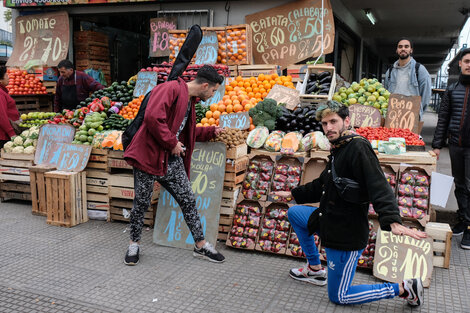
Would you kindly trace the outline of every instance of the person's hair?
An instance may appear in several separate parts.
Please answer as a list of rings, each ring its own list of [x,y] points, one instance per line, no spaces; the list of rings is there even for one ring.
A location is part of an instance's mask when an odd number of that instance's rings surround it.
[[[333,100],[330,100],[325,103],[319,106],[316,112],[316,118],[319,122],[323,118],[331,114],[337,113],[340,117],[341,119],[345,120],[349,115],[349,109],[343,104],[337,101]]]
[[[467,49],[464,49],[460,52],[459,61],[462,60],[465,55],[470,54],[470,48],[465,48]]]
[[[207,83],[211,86],[213,86],[217,84],[222,84],[223,80],[224,82],[224,77],[218,74],[217,70],[213,67],[209,65],[205,65],[198,69],[197,74],[195,80],[196,83],[200,84]]]
[[[397,47],[399,43],[399,42],[403,40],[409,41],[410,45],[410,48],[414,49],[413,48],[413,43],[411,39],[404,37],[403,37],[397,41]]]
[[[0,66],[0,79],[4,79],[5,77],[5,73],[6,75],[7,70],[6,66]]]
[[[69,69],[73,69],[73,63],[69,60],[65,59],[61,61],[60,61],[57,67],[60,69],[61,68]]]

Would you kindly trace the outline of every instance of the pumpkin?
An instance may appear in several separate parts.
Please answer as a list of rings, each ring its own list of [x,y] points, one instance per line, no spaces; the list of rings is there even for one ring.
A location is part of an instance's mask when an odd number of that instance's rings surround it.
[[[258,126],[250,132],[248,136],[246,141],[248,146],[252,148],[258,149],[258,148],[262,147],[266,140],[269,134],[269,129],[263,126]]]
[[[285,135],[282,141],[281,148],[281,153],[286,154],[292,154],[298,151],[302,137],[302,135],[298,132],[290,132]]]

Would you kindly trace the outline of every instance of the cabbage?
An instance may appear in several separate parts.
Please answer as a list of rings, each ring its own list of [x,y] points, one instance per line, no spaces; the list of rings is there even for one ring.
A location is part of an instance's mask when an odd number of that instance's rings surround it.
[[[28,146],[28,147],[24,149],[24,153],[29,154],[34,154],[35,150],[35,147],[33,146]]]
[[[20,136],[16,136],[13,141],[14,144],[20,146],[24,145],[23,144],[23,138]]]
[[[5,151],[5,152],[10,153],[12,152],[14,145],[12,141],[7,141],[9,142],[5,143],[4,147],[3,147]]]
[[[22,153],[24,152],[24,148],[21,146],[16,146],[18,147],[14,147],[12,151],[12,153]],[[20,136],[19,138],[21,138]]]

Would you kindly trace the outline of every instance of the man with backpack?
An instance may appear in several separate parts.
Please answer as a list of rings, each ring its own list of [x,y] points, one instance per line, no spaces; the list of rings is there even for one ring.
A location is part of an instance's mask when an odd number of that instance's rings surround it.
[[[142,124],[125,150],[124,159],[134,168],[134,182],[135,196],[130,218],[130,244],[123,262],[127,265],[134,265],[138,263],[140,248],[139,244],[143,226],[144,214],[150,205],[154,184],[157,180],[175,199],[180,206],[186,223],[190,230],[195,242],[193,255],[217,263],[223,262],[225,258],[209,243],[205,241],[199,214],[196,208],[196,202],[189,179],[191,157],[196,141],[208,141],[224,130],[219,127],[196,127],[195,99],[207,100],[212,96],[224,79],[213,67],[206,65],[198,70],[195,80],[187,83],[181,78],[158,85],[151,91]]]
[[[396,52],[399,58],[385,74],[385,79],[384,86],[389,92],[409,96],[421,96],[420,120],[422,120],[422,116],[431,98],[431,79],[429,73],[423,65],[414,60],[412,56],[413,50],[413,45],[410,39],[403,38],[398,42]]]

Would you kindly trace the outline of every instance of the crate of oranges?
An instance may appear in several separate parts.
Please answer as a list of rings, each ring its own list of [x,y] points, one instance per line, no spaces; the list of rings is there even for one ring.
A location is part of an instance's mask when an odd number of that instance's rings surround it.
[[[187,31],[185,30],[170,30],[168,31],[169,35],[169,41],[170,57],[169,55],[170,62],[174,62],[185,40],[187,35]]]
[[[255,99],[256,103],[266,98],[269,92],[276,84],[284,86],[293,89],[295,89],[291,76],[280,76],[276,73],[272,74],[259,74],[256,78],[255,76],[247,77],[238,76],[233,80],[226,86],[226,96],[229,92],[239,90],[247,94],[249,100]]]
[[[251,29],[248,24],[244,24],[240,25],[226,26],[226,41],[227,55],[228,65],[252,64],[252,50],[251,44],[252,40]]]
[[[122,107],[118,114],[122,116],[126,119],[133,119],[136,117],[139,110],[142,102],[145,96],[146,95],[142,95],[137,98],[135,98],[127,104],[128,105]]]

